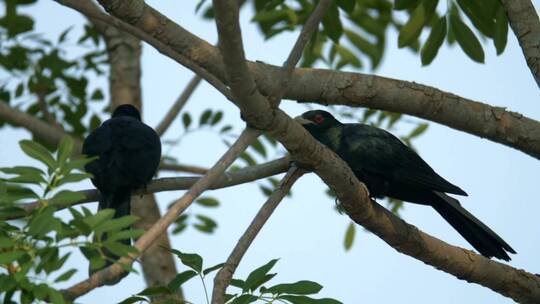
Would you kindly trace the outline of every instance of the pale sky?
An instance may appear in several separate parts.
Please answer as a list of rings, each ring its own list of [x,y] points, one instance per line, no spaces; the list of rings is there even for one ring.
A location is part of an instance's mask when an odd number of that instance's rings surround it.
[[[319,296],[335,298],[345,303],[513,303],[512,301],[478,285],[465,282],[394,250],[381,240],[360,227],[352,250],[345,252],[343,248],[343,236],[350,219],[333,211],[334,201],[323,193],[326,188],[314,174],[308,174],[293,187],[293,197],[285,199],[264,227],[242,261],[235,277],[245,278],[250,271],[274,258],[281,258],[274,269],[278,274],[271,282],[276,283],[312,280],[325,286]],[[431,122],[429,130],[414,144],[420,154],[437,172],[469,193],[469,197],[460,199],[464,207],[492,228],[517,251],[509,265],[540,274],[540,224],[537,219],[540,209],[537,192],[540,168],[539,161],[519,151]],[[475,64],[457,47],[443,47],[432,64],[423,68],[418,57],[407,50],[397,49],[397,40],[393,31],[387,40],[387,51],[377,75],[426,84],[467,98],[516,111],[534,119],[540,120],[540,95],[512,31],[509,36],[507,48],[502,56],[496,56],[493,45],[485,46],[486,64]],[[180,235],[172,238],[172,247],[185,252],[195,252],[203,256],[206,267],[223,262],[265,199],[256,185],[244,185],[209,193],[220,198],[221,208],[213,210],[191,207],[188,212],[201,212],[209,215],[218,221],[217,233],[210,235],[202,234],[190,228]],[[192,76],[191,72],[145,45],[142,53],[144,117],[148,125],[155,126]],[[284,61],[298,33],[287,33],[265,42],[255,26],[248,22],[251,14],[247,9],[242,15],[242,26],[247,58],[279,65]],[[226,149],[217,136],[210,133],[189,134],[171,153],[184,163],[210,167]],[[406,221],[451,244],[472,249],[432,208],[407,203],[401,213]],[[171,1],[147,1],[154,7],[195,34],[212,43],[216,41],[215,25],[192,14],[197,1]],[[54,37],[70,25],[81,25],[83,20],[78,14],[51,1],[39,1],[38,5],[26,10],[36,18],[38,30]],[[242,123],[237,109],[206,83],[198,88],[186,108],[196,116],[209,107],[225,110],[225,120],[240,130]],[[79,299],[78,303],[115,303],[145,288],[142,277],[132,274],[116,286],[100,288]],[[30,136],[23,131],[5,127],[0,133],[0,167],[29,163],[18,148],[17,141]],[[197,304],[206,302],[200,281],[193,279],[183,287],[188,300]],[[86,262],[77,252],[70,260],[70,266],[81,269],[65,286],[86,278]],[[162,209],[182,195],[181,191],[157,194]],[[283,109],[293,116],[302,113],[306,108],[284,100]],[[166,139],[173,139],[182,130],[179,118],[166,135]],[[78,186],[82,189],[91,187],[88,181]],[[103,85],[106,79],[96,79],[94,83]],[[211,292],[212,276],[206,280]],[[168,172],[159,176],[173,176]],[[186,270],[182,264],[178,270]]]

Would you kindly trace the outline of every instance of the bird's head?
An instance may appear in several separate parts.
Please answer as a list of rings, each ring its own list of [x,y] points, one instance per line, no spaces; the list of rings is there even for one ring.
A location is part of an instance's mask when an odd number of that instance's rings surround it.
[[[323,132],[335,126],[341,125],[341,123],[336,119],[328,112],[321,110],[311,110],[313,111],[308,111],[304,113],[300,116],[298,116],[294,119],[305,127],[310,133],[317,132]]]
[[[112,117],[118,117],[125,116],[134,118],[140,121],[141,121],[141,118],[139,110],[134,106],[129,104],[122,104],[115,109],[112,115]]]

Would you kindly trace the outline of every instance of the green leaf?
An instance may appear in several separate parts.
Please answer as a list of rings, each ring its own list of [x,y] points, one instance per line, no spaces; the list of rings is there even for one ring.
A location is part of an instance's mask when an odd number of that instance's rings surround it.
[[[185,129],[187,130],[191,124],[192,120],[192,119],[189,113],[187,112],[185,112],[182,116],[182,121]]]
[[[197,273],[201,273],[202,269],[203,260],[201,256],[197,254],[193,253],[185,253],[178,251],[180,250],[173,249],[169,249],[169,250],[179,257],[182,263],[196,271]]]
[[[101,210],[97,213],[86,217],[85,219],[84,217],[84,222],[92,228],[94,228],[105,222],[110,220],[113,218],[115,211],[114,209],[105,209]]]
[[[508,22],[506,14],[504,9],[501,5],[498,10],[496,14],[495,26],[494,31],[493,39],[496,50],[498,55],[502,54],[505,48],[507,43],[508,29]]]
[[[133,224],[138,220],[138,217],[133,215],[129,215],[127,216],[123,216],[119,218],[115,218],[111,220],[105,221],[96,227],[95,232],[98,234],[105,232],[116,231],[118,231],[124,228],[130,227]]]
[[[421,123],[410,133],[409,138],[413,138],[418,136],[425,132],[427,129],[429,125],[426,123]]]
[[[233,300],[230,304],[246,304],[254,302],[259,298],[251,294],[243,294]]]
[[[219,206],[219,202],[217,199],[210,197],[202,197],[198,199],[194,202],[202,206],[209,207],[215,207]]]
[[[192,270],[188,270],[178,274],[169,282],[168,287],[172,292],[176,292],[180,287],[183,284],[198,274],[194,271]]]
[[[493,37],[494,21],[491,15],[492,12],[489,11],[484,8],[481,2],[489,2],[486,0],[481,1],[473,0],[457,0],[458,5],[460,6],[462,10],[477,29],[483,34],[489,37]]]
[[[360,51],[369,56],[371,61],[371,65],[372,69],[376,68],[379,64],[382,57],[383,52],[377,45],[373,44],[368,40],[353,31],[345,30],[346,36],[353,45]]]
[[[197,214],[196,217],[198,219],[202,222],[201,223],[192,225],[195,227],[195,228],[202,232],[208,233],[212,233],[217,226],[217,223],[212,219],[208,217],[203,215]]]
[[[278,284],[267,289],[265,291],[275,294],[295,294],[302,295],[315,294],[319,292],[323,287],[319,284],[315,282],[304,280],[293,283]]]
[[[63,297],[61,293],[55,289],[49,288],[49,297],[53,304],[64,304],[65,302]]]
[[[415,8],[406,24],[400,29],[398,39],[398,47],[401,48],[407,46],[413,45],[417,40],[421,33],[424,26],[430,19],[435,10],[438,0],[423,0],[421,4]]]
[[[244,289],[243,288],[245,284],[245,281],[244,281],[240,279],[233,279],[235,278],[231,279],[230,285],[236,287]]]
[[[92,177],[92,175],[87,173],[71,173],[62,177],[58,180],[57,185],[58,186],[69,183],[75,183],[83,180]]]
[[[31,17],[24,15],[8,14],[0,19],[0,26],[1,26],[7,29],[8,37],[11,38],[19,34],[33,30],[34,25],[34,21]]]
[[[252,148],[262,156],[265,157],[267,157],[267,153],[265,148],[259,139],[255,139],[251,145]]]
[[[340,19],[339,14],[339,10],[334,1],[323,18],[322,23],[324,28],[324,32],[336,43],[338,43],[341,36],[343,32],[343,28]]]
[[[431,30],[431,32],[427,40],[423,46],[421,52],[421,57],[422,65],[427,65],[431,63],[437,54],[446,36],[447,30],[447,22],[445,17],[443,15],[437,22]]]
[[[46,182],[45,178],[43,177],[44,173],[43,171],[37,168],[26,166],[18,166],[10,168],[0,168],[0,172],[3,172],[7,174],[15,174],[19,176],[7,179],[7,181],[11,182],[24,183],[45,184]]]
[[[266,282],[267,275],[273,266],[277,263],[278,259],[273,259],[264,265],[252,271],[248,276],[243,287],[243,291],[245,292],[249,290],[253,290],[255,289]]]
[[[206,275],[212,272],[221,268],[226,264],[224,263],[220,263],[218,264],[213,266],[205,269],[203,272],[203,275]]]
[[[139,237],[145,233],[145,229],[127,229],[129,230],[124,230],[120,231],[108,236],[108,240],[110,240],[115,241],[123,239],[134,239]]]
[[[465,53],[473,60],[480,63],[484,63],[484,52],[480,43],[477,38],[471,30],[460,18],[457,14],[450,14],[450,25],[453,31],[455,37],[458,43]]]
[[[73,149],[74,143],[70,136],[64,136],[61,141],[58,147],[57,157],[57,161],[59,165],[59,166],[63,166],[67,159],[71,154]]]
[[[62,274],[57,278],[54,281],[54,283],[56,283],[69,280],[77,271],[76,269],[70,269]]]
[[[215,112],[211,120],[210,124],[213,126],[220,122],[223,117],[223,113],[222,111],[218,111],[216,112]]]
[[[394,0],[394,9],[396,10],[400,10],[411,9],[416,7],[420,4],[420,0]]]
[[[340,60],[339,61],[336,65],[336,69],[339,69],[344,66],[348,64],[349,64],[355,67],[360,68],[362,65],[361,61],[358,58],[354,53],[347,48],[343,46],[339,45],[335,45],[337,52],[340,56]]]
[[[350,222],[347,228],[344,241],[344,246],[347,251],[351,249],[354,241],[355,237],[356,228],[354,223],[352,222]]]
[[[61,223],[58,219],[54,217],[55,207],[49,206],[40,211],[37,215],[32,218],[28,225],[28,234],[36,237],[40,237],[44,236],[51,231],[55,230],[59,228]]]
[[[147,298],[143,297],[136,296],[132,296],[132,297],[127,298],[117,304],[131,304],[137,302],[143,302],[150,303],[150,302]]]
[[[0,264],[7,264],[12,262],[18,259],[24,255],[26,251],[22,251],[18,250],[19,251],[12,251],[0,253]]]
[[[51,172],[55,169],[57,165],[56,162],[49,151],[45,147],[38,143],[33,141],[27,140],[21,140],[19,144],[24,153],[29,156],[45,164]]]
[[[99,101],[104,99],[104,95],[101,89],[100,90],[99,88],[94,90],[90,98],[94,101]]]
[[[305,296],[291,295],[282,295],[277,298],[286,300],[294,304],[341,304],[343,303],[334,299],[326,298],[320,299],[316,299]]]
[[[212,111],[210,109],[206,109],[201,115],[199,119],[199,125],[203,125],[207,124],[209,120],[212,115]]]

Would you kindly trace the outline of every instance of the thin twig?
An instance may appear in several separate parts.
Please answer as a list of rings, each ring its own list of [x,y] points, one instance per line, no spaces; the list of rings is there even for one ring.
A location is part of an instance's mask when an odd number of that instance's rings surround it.
[[[280,101],[287,88],[287,85],[291,77],[293,71],[301,57],[304,49],[307,43],[317,29],[320,22],[328,9],[332,3],[332,0],[321,0],[306,22],[299,35],[286,61],[284,62],[282,70],[282,76],[280,78],[281,82],[275,95],[275,100]]]
[[[159,136],[162,136],[170,126],[174,120],[176,118],[195,90],[200,83],[202,79],[199,75],[195,75],[190,81],[184,90],[177,99],[171,108],[166,115],[158,125],[155,130]]]
[[[229,187],[246,183],[285,172],[287,170],[290,161],[288,157],[284,157],[269,162],[244,168],[236,171],[226,172],[216,179],[209,188],[212,190]],[[145,188],[138,189],[132,195],[140,195],[166,191],[185,190],[193,186],[202,177],[176,177],[174,178],[162,178],[151,181]],[[55,205],[58,211],[76,205],[92,202],[97,202],[100,198],[100,192],[95,189],[90,189],[86,190],[76,191],[83,195],[84,199],[64,205]],[[11,220],[21,218],[31,214],[33,211],[43,205],[37,201],[17,206],[23,210],[19,213],[14,213],[6,218],[0,218],[3,220]]]
[[[289,191],[293,185],[305,172],[305,171],[294,166],[292,166],[280,183],[278,187],[272,194],[261,208],[237,243],[227,260],[214,279],[214,285],[212,299],[212,304],[223,304],[225,291],[230,282],[235,271],[244,255],[263,226],[267,221],[282,200]]]
[[[139,251],[136,253],[132,253],[127,257],[122,258],[114,264],[106,268],[95,273],[88,279],[78,283],[69,288],[62,291],[65,299],[71,301],[84,294],[98,287],[103,285],[107,282],[111,282],[121,277],[125,270],[121,265],[131,265],[134,259],[153,243],[155,239],[165,231],[183,211],[185,211],[198,196],[215,182],[230,165],[261,133],[251,128],[247,128],[229,149],[216,163],[205,176],[199,180],[179,199],[173,204],[165,215],[159,220],[143,235],[138,239],[134,247]]]
[[[204,79],[230,100],[232,101],[233,97],[230,91],[225,84],[216,77],[198,65],[188,58],[173,49],[168,45],[164,43],[143,31],[119,19],[104,13],[96,6],[95,8],[88,4],[89,0],[55,0],[56,2],[74,9],[91,18],[97,19],[126,32],[150,44],[155,47],[155,49],[193,71],[196,74],[200,76]]]

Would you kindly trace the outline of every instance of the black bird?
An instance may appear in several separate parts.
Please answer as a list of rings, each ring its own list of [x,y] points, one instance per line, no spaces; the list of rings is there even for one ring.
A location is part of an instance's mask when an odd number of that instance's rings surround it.
[[[142,122],[139,111],[132,105],[125,104],[117,107],[113,112],[112,117],[88,135],[83,144],[83,154],[91,157],[98,156],[98,158],[85,166],[86,171],[93,175],[92,182],[101,193],[98,210],[110,208],[115,210],[114,218],[130,215],[130,200],[132,191],[146,185],[155,174],[160,161],[161,153],[161,147],[160,138],[152,128]],[[112,259],[117,259],[118,257],[105,251],[106,256]],[[129,245],[131,240],[124,240],[124,244]]]
[[[296,118],[308,131],[316,139],[338,154],[351,168],[359,180],[365,184],[372,198],[389,197],[409,202],[431,206],[465,238],[475,249],[488,258],[493,257],[508,261],[511,259],[506,252],[516,253],[506,242],[488,227],[462,207],[457,200],[445,194],[445,192],[460,195],[467,195],[463,190],[447,181],[436,173],[421,157],[392,134],[384,130],[364,124],[344,124],[335,119],[330,113],[320,110],[306,112]]]

